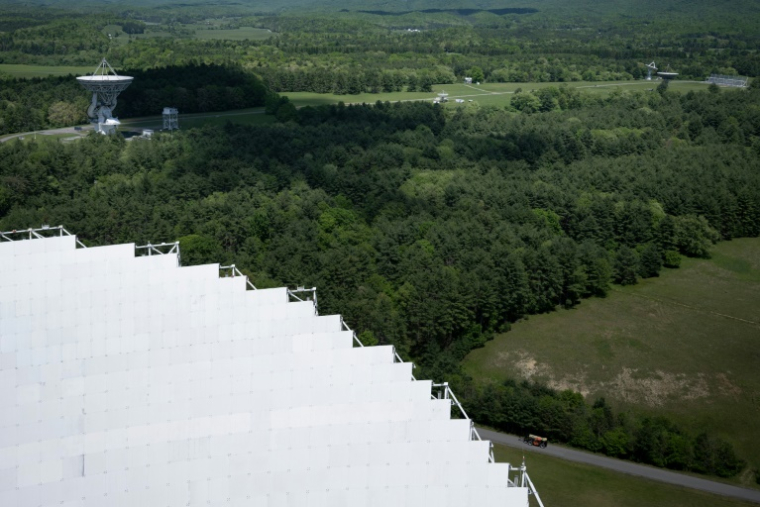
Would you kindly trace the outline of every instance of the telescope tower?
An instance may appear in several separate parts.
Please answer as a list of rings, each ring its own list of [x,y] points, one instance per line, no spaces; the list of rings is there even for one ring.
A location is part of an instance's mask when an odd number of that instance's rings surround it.
[[[169,107],[165,107],[162,112],[163,124],[163,130],[170,131],[179,129],[178,116],[178,109]]]
[[[96,125],[96,130],[102,134],[110,134],[115,132],[117,127],[120,123],[118,119],[113,116],[113,111],[116,106],[118,95],[132,83],[134,77],[118,75],[104,57],[92,75],[76,77],[79,84],[92,94],[92,100],[87,112],[92,124]]]
[[[650,62],[652,63],[645,65],[648,69],[646,81],[651,81],[652,79],[652,72],[658,70],[654,61]]]

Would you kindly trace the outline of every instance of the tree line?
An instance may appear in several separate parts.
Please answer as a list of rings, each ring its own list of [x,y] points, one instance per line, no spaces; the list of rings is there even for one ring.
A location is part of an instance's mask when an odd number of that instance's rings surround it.
[[[597,23],[576,21],[570,30],[566,21],[530,18],[505,18],[497,22],[435,23],[421,32],[406,33],[381,16],[350,15],[301,17],[284,15],[251,16],[236,20],[237,25],[271,29],[276,35],[266,40],[197,40],[193,29],[185,29],[180,21],[199,21],[181,16],[160,16],[161,25],[150,27],[158,36],[141,38],[133,37],[146,29],[144,23],[134,20],[135,12],[125,12],[122,16],[100,13],[65,19],[52,12],[47,20],[36,11],[36,24],[0,32],[0,63],[20,63],[54,65],[91,65],[108,52],[110,61],[123,68],[146,68],[194,63],[236,63],[271,79],[274,91],[316,91],[334,88],[337,77],[331,77],[332,86],[326,88],[321,74],[361,76],[362,88],[373,89],[375,75],[387,73],[432,78],[434,83],[447,83],[453,75],[458,82],[474,67],[482,68],[484,79],[495,82],[547,82],[624,80],[644,78],[647,71],[645,64],[654,59],[659,64],[673,66],[684,78],[701,80],[713,73],[760,76],[757,34],[752,30],[736,30],[726,36],[716,36],[716,30],[682,31],[661,21],[643,26],[639,20],[602,20]],[[128,35],[126,43],[110,41],[102,29],[109,24],[119,24]],[[12,28],[17,17],[6,20]]]
[[[704,432],[692,434],[680,428],[665,416],[651,417],[622,412],[616,414],[603,397],[591,404],[587,403],[581,394],[570,390],[558,391],[537,383],[523,381],[519,383],[510,380],[500,384],[490,384],[476,388],[470,386],[466,391],[470,415],[477,421],[503,431],[521,434],[535,432],[557,442],[568,443],[576,447],[618,458],[631,460],[656,466],[730,478],[743,470],[747,463],[738,457],[730,444],[721,438]]]

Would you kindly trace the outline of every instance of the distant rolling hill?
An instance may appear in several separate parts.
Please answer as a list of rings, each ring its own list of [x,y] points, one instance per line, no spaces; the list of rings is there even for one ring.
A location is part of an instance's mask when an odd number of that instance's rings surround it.
[[[431,11],[451,11],[465,16],[481,11],[489,11],[497,14],[525,14],[538,13],[576,16],[595,15],[605,16],[610,15],[651,18],[664,15],[669,17],[673,15],[694,18],[707,16],[732,17],[760,16],[760,3],[755,0],[610,0],[603,1],[595,0],[267,0],[89,0],[76,3],[76,7],[81,8],[91,5],[108,5],[123,8],[128,6],[169,8],[221,6],[256,12],[272,12],[305,9],[312,11],[360,11],[376,13],[401,13]],[[68,0],[0,0],[0,5],[44,5],[66,8],[73,4]]]

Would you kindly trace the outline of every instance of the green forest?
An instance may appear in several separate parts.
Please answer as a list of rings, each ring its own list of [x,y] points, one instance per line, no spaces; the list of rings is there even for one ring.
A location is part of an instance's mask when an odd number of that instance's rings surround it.
[[[685,80],[703,81],[712,73],[760,77],[760,35],[756,31],[757,5],[742,0],[729,9],[705,3],[645,2],[647,8],[579,1],[579,12],[554,0],[526,10],[525,5],[414,1],[395,11],[382,2],[345,2],[340,11],[316,2],[278,1],[261,8],[246,4],[130,4],[30,7],[0,0],[0,63],[54,66],[96,65],[104,56],[134,83],[120,95],[115,114],[123,119],[152,115],[171,104],[185,114],[261,107],[274,119],[267,125],[218,125],[144,138],[90,135],[71,144],[42,139],[0,143],[0,231],[62,223],[87,245],[180,240],[183,264],[234,263],[259,287],[317,286],[321,314],[341,313],[365,344],[393,344],[403,357],[418,364],[418,378],[448,379],[477,423],[516,433],[536,432],[580,448],[663,467],[725,477],[759,466],[714,433],[689,433],[666,418],[614,411],[608,399],[584,400],[583,395],[517,379],[499,383],[468,377],[459,366],[465,355],[526,316],[582,305],[585,298],[604,298],[614,284],[631,285],[679,266],[683,257],[708,257],[715,242],[760,235],[760,78],[741,90],[702,85],[702,91],[677,92],[658,80],[647,91],[626,91],[622,85],[607,95],[581,91],[567,83],[642,80],[652,59]],[[89,97],[71,76],[25,79],[0,74],[0,135],[84,124]],[[351,96],[364,93],[431,92],[433,85],[461,83],[465,77],[489,83],[525,83],[501,106],[407,102],[297,107],[283,93],[306,92]],[[270,29],[271,37],[239,38],[240,28]],[[214,38],[199,37],[202,30],[214,30]],[[531,82],[552,84],[531,90]]]
[[[294,109],[287,101],[270,101],[269,108],[281,120],[273,126],[227,125],[131,141],[94,135],[78,143],[13,142],[0,145],[0,227],[5,230],[61,222],[90,244],[180,239],[184,265],[211,262],[236,263],[258,287],[307,285],[319,287],[320,313],[342,313],[366,344],[394,344],[404,357],[415,360],[427,377],[453,379],[476,419],[511,431],[541,427],[557,440],[662,466],[730,476],[744,467],[728,445],[712,437],[685,434],[668,422],[611,414],[605,404],[591,406],[569,393],[555,393],[540,387],[476,385],[458,372],[462,357],[522,316],[579,304],[583,298],[606,295],[611,283],[630,284],[678,266],[682,256],[708,256],[711,243],[760,233],[760,90],[675,93],[662,88],[655,92],[616,92],[604,100],[559,86],[513,96],[516,104],[529,94],[538,108],[448,108],[421,102]],[[668,439],[674,448],[666,458],[647,450],[645,439]],[[514,397],[528,404],[520,417],[511,409]],[[538,416],[548,409],[555,419]]]

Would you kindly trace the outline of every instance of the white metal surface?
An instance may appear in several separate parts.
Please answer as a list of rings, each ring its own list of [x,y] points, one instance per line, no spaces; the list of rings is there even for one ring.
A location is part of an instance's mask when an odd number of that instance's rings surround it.
[[[338,316],[318,316],[314,301],[300,297],[313,289],[254,289],[234,266],[180,267],[177,243],[77,248],[77,239],[62,228],[0,232],[0,467],[0,506],[276,506],[387,506],[528,507],[525,469],[490,462],[490,442],[473,440],[471,423],[446,384],[441,399],[431,399],[431,381],[410,381],[412,364],[401,362],[393,346],[354,347],[355,335]],[[465,419],[451,419],[452,403],[460,408]]]
[[[651,81],[652,77],[652,72],[656,71],[657,69],[656,65],[654,61],[646,65],[647,69],[648,69],[647,74],[647,76],[646,80]]]

